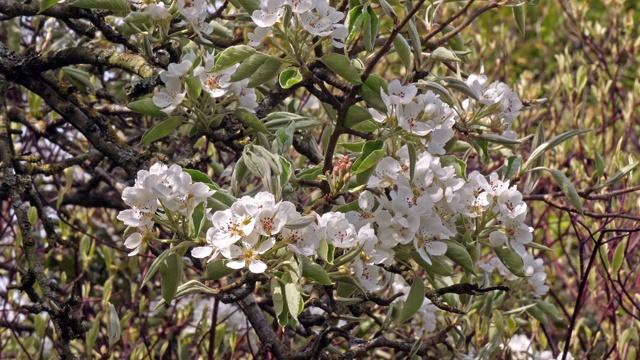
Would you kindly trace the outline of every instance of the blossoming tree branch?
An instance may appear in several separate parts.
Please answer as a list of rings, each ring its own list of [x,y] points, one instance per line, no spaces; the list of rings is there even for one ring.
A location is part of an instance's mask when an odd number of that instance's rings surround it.
[[[0,19],[7,35],[0,35],[0,87],[4,95],[0,112],[0,149],[4,187],[16,220],[26,267],[11,286],[29,299],[13,319],[47,313],[40,337],[53,333],[51,348],[62,358],[101,356],[107,358],[229,358],[326,359],[426,357],[495,358],[505,353],[505,343],[532,320],[559,314],[545,298],[548,288],[543,263],[533,253],[547,248],[534,243],[523,192],[530,193],[545,172],[551,173],[573,210],[582,211],[580,195],[560,171],[543,167],[545,151],[585,131],[576,130],[545,140],[542,129],[528,135],[512,130],[521,112],[542,101],[521,98],[508,84],[484,76],[482,64],[466,64],[466,42],[473,40],[464,30],[482,13],[499,16],[498,8],[511,7],[519,25],[524,24],[524,1],[467,2],[282,0],[166,1],[87,0],[23,2],[0,0]],[[76,255],[75,265],[54,275],[43,267],[42,253],[58,254],[50,262]],[[68,206],[87,208],[87,214],[73,218]],[[38,154],[22,151],[39,142],[44,144]],[[65,184],[55,193],[53,184]]]

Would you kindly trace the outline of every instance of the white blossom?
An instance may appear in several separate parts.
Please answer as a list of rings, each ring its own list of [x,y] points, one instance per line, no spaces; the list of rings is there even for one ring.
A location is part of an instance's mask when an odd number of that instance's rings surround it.
[[[204,66],[194,70],[194,75],[198,76],[203,86],[201,87],[213,98],[218,98],[226,95],[231,84],[230,77],[234,73],[238,66],[237,64],[221,71],[214,72],[210,72],[215,66],[214,54],[209,54],[204,57]]]
[[[388,86],[388,94],[384,92],[381,87],[381,96],[384,102],[388,105],[404,105],[408,104],[413,100],[417,93],[417,89],[415,85],[403,86],[397,79],[390,82]]]
[[[157,20],[164,20],[168,18],[169,14],[168,9],[165,8],[165,4],[161,2],[157,3],[149,3],[143,12],[144,13],[149,15],[152,19]]]
[[[252,13],[251,17],[255,24],[259,26],[264,28],[269,27],[275,24],[284,15],[284,11],[283,7],[284,3],[284,0],[261,0],[261,10],[256,10]]]
[[[152,98],[153,103],[162,111],[167,114],[171,114],[184,100],[186,96],[186,92],[183,88],[182,82],[178,79],[168,79],[165,83],[165,87],[155,94]]]
[[[248,34],[247,36],[250,41],[247,45],[258,48],[262,43],[272,32],[270,28],[266,27],[259,27],[259,26],[255,28],[254,32]]]
[[[229,248],[229,252],[222,251],[223,256],[234,260],[227,263],[227,267],[234,269],[241,269],[247,266],[252,273],[262,273],[267,269],[267,265],[260,259],[260,255],[272,248],[275,243],[275,239],[273,237],[269,237],[257,245],[261,237],[257,232],[251,234],[242,238],[240,245],[232,244]]]

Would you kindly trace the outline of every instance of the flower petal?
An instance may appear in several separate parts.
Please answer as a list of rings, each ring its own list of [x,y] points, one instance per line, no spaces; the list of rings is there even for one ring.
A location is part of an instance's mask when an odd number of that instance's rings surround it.
[[[235,260],[237,261],[231,261],[226,264],[227,267],[234,269],[241,269],[245,267],[245,262],[240,260]]]
[[[434,241],[427,243],[426,247],[429,253],[430,254],[436,256],[440,256],[445,254],[447,250],[447,246],[446,243],[439,241]]]
[[[201,247],[196,247],[192,249],[191,253],[194,258],[205,258],[209,256],[213,253],[213,248],[209,246],[205,246]]]
[[[252,259],[252,260],[249,266],[249,270],[254,273],[262,273],[266,270],[267,266],[265,263],[259,260]]]

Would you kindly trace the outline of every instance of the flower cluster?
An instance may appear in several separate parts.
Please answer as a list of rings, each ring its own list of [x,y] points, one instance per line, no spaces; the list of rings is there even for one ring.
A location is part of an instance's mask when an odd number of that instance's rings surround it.
[[[362,192],[357,202],[357,210],[345,212],[329,212],[304,216],[297,211],[293,202],[277,201],[272,193],[264,192],[238,199],[227,210],[208,211],[211,225],[206,232],[205,245],[192,249],[192,256],[209,260],[224,258],[228,267],[239,269],[247,267],[251,272],[262,273],[268,268],[268,259],[276,243],[286,244],[292,252],[304,256],[315,256],[322,240],[338,249],[360,252],[347,266],[369,292],[379,290],[384,269],[378,265],[390,265],[398,246],[410,248],[418,253],[426,263],[431,264],[434,257],[446,255],[449,241],[456,242],[460,224],[478,223],[458,220],[465,217],[471,219],[481,217],[490,226],[481,234],[493,247],[511,246],[527,263],[527,275],[539,296],[545,292],[545,275],[541,263],[526,252],[524,245],[531,241],[531,229],[523,224],[527,208],[520,193],[506,182],[501,181],[495,173],[486,178],[477,172],[472,172],[466,181],[450,166],[443,166],[439,157],[435,157],[426,151],[419,154],[411,177],[408,149],[404,146],[399,152],[399,158],[385,157],[377,165],[367,185],[369,189]],[[139,227],[143,232],[152,226],[158,208],[186,215],[188,209],[202,202],[213,193],[204,183],[192,183],[189,175],[176,165],[169,167],[158,163],[148,171],[140,171],[135,186],[125,189],[123,199],[131,208],[120,213],[117,217],[129,226]],[[136,233],[127,238],[127,247],[138,249],[143,235]],[[375,195],[383,193],[386,187],[386,196]]]
[[[281,232],[290,218],[295,218],[297,213],[293,204],[287,201],[283,201],[276,203],[273,195],[267,192],[260,192],[254,197],[245,196],[239,199],[229,209],[213,213],[210,218],[213,225],[206,233],[206,245],[194,248],[191,254],[196,258],[208,258],[210,262],[221,254],[224,258],[232,260],[227,263],[229,268],[240,269],[246,267],[254,273],[263,273],[268,266],[260,259],[260,255],[272,248],[275,243],[275,236]]]
[[[202,37],[202,34],[209,34],[213,31],[213,27],[208,23],[206,22],[208,1],[204,0],[177,0],[177,7],[178,11],[191,26],[194,31],[200,38],[200,39],[206,43],[211,43]]]
[[[257,46],[272,32],[269,28],[281,20],[285,12],[284,6],[289,6],[296,18],[291,20],[299,22],[304,29],[310,34],[322,37],[331,36],[333,40],[333,46],[339,48],[344,47],[344,40],[348,34],[347,28],[339,22],[346,16],[331,6],[327,0],[260,0],[261,9],[254,11],[251,17],[255,24],[258,26],[253,34],[249,36],[251,46]]]
[[[466,81],[470,91],[480,100],[465,99],[462,103],[462,109],[455,108],[444,102],[440,97],[430,90],[425,93],[419,94],[415,84],[402,85],[399,80],[394,80],[389,83],[387,92],[380,88],[380,95],[387,109],[384,113],[373,109],[368,109],[375,121],[381,124],[386,123],[392,126],[398,125],[406,132],[420,137],[430,153],[441,155],[445,154],[445,146],[454,136],[453,126],[460,118],[460,113],[479,114],[477,120],[472,116],[467,116],[474,120],[471,124],[473,128],[482,126],[511,139],[517,139],[517,134],[510,130],[512,122],[519,114],[523,106],[517,94],[505,84],[497,81],[487,86],[487,76],[471,74]],[[486,108],[490,110],[479,111]]]
[[[381,96],[387,108],[386,113],[381,113],[374,109],[369,109],[374,120],[379,123],[395,120],[401,128],[407,132],[424,138],[424,142],[429,152],[433,154],[445,154],[444,145],[454,136],[453,127],[457,118],[456,112],[439,98],[434,92],[428,91],[424,94],[417,94],[417,87],[412,84],[404,86],[397,80],[393,80],[388,87],[388,93],[380,89]]]
[[[234,95],[237,99],[239,106],[252,112],[258,105],[256,101],[257,98],[254,90],[248,87],[248,78],[237,82],[231,82],[231,76],[236,70],[238,66],[237,64],[223,70],[212,72],[215,66],[215,58],[214,54],[205,54],[200,63],[205,65],[193,66],[197,58],[196,53],[190,52],[184,55],[181,62],[169,64],[167,70],[160,73],[160,77],[165,85],[152,99],[155,105],[159,107],[162,111],[168,114],[172,113],[185,99],[187,93],[184,86],[185,79],[192,74],[199,82],[202,89],[212,98],[219,98],[230,94]]]
[[[492,246],[496,247],[505,245],[511,247],[524,259],[526,252],[525,245],[532,241],[532,228],[524,224],[527,212],[527,205],[522,199],[522,195],[515,186],[509,187],[509,181],[504,182],[499,179],[496,173],[491,174],[488,181],[481,174],[474,172],[469,176],[475,178],[480,188],[484,191],[479,199],[479,203],[484,207],[492,206],[495,211],[497,228],[488,235]]]
[[[549,288],[545,283],[547,275],[544,269],[543,260],[538,258],[534,258],[533,255],[527,253],[523,257],[524,266],[522,267],[528,283],[532,287],[534,297],[540,297],[544,295],[548,292]],[[505,266],[499,258],[493,257],[486,263],[478,266],[487,273],[492,273],[495,269],[506,281],[515,281],[521,279],[512,274],[510,270]]]
[[[122,211],[117,215],[117,219],[121,220],[125,225],[138,228],[144,234],[154,226],[154,216],[158,215],[158,210],[177,212],[184,215],[215,193],[206,184],[199,182],[192,182],[191,176],[182,170],[180,166],[175,164],[168,167],[161,163],[155,163],[148,171],[144,170],[139,171],[134,186],[125,188],[121,199],[131,208]],[[128,255],[133,256],[139,252],[143,237],[140,232],[135,232],[129,236],[125,242],[125,246],[134,250]]]
[[[523,105],[518,95],[504,83],[497,81],[487,85],[487,77],[483,75],[470,74],[466,81],[467,84],[476,95],[479,100],[478,103],[468,99],[463,102],[463,107],[467,111],[471,111],[478,110],[480,107],[493,106],[497,107],[488,118],[488,125],[492,130],[502,134],[506,137],[514,139],[517,138],[517,134],[510,130],[512,123],[518,116]]]

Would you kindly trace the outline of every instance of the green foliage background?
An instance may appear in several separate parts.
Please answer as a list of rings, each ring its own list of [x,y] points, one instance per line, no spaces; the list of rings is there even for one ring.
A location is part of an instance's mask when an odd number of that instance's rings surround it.
[[[543,126],[546,138],[574,129],[593,129],[593,131],[575,138],[547,153],[544,166],[562,170],[578,190],[586,190],[597,181],[597,152],[604,161],[605,169],[603,179],[640,159],[638,99],[640,95],[640,61],[638,57],[640,42],[637,24],[640,20],[639,3],[632,1],[541,1],[537,6],[526,6],[526,35],[519,34],[514,21],[504,22],[510,9],[503,9],[501,18],[485,13],[474,26],[476,51],[470,54],[470,65],[483,61],[489,76],[515,85],[522,99],[548,98],[547,102],[523,114],[518,122],[519,134],[532,134],[537,126]],[[548,339],[563,339],[577,310],[571,341],[571,352],[578,358],[636,358],[640,342],[638,338],[640,299],[638,292],[640,251],[638,234],[639,202],[636,195],[639,173],[635,171],[621,183],[606,189],[602,193],[619,192],[618,196],[594,196],[583,200],[586,217],[570,213],[543,201],[536,195],[559,191],[547,173],[532,195],[536,200],[530,201],[534,241],[552,248],[551,252],[541,252],[547,270],[551,296],[563,319],[533,326],[534,337],[542,345],[554,346]],[[576,296],[582,291],[583,296],[579,304]],[[589,257],[593,251],[597,254],[593,260]],[[606,212],[622,216],[605,216]],[[615,254],[622,264],[616,264]],[[614,230],[603,234],[605,228]]]

